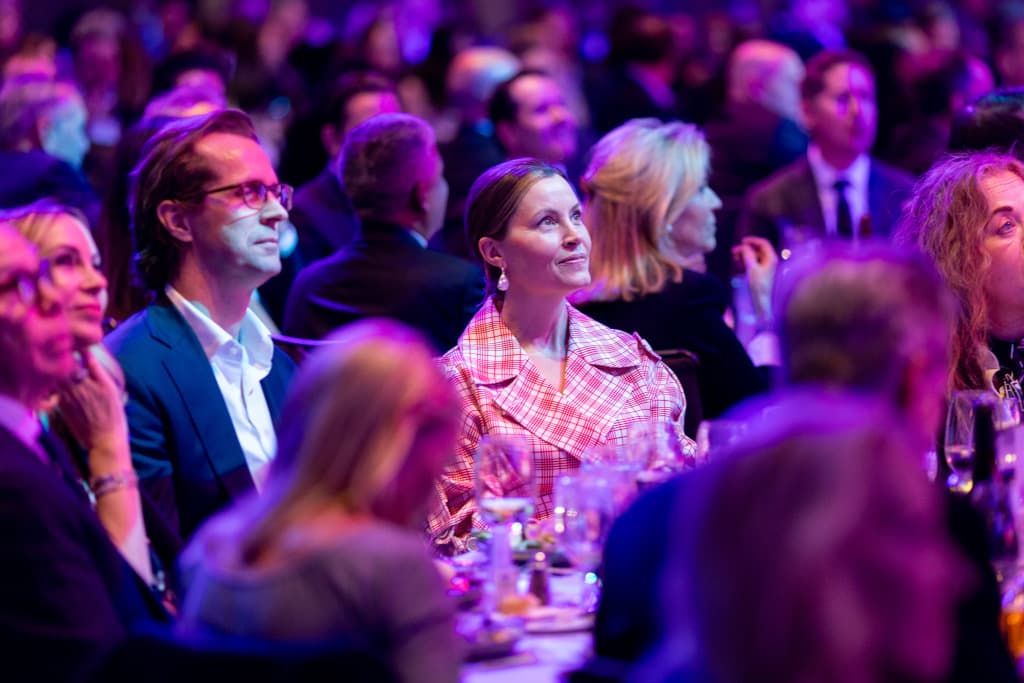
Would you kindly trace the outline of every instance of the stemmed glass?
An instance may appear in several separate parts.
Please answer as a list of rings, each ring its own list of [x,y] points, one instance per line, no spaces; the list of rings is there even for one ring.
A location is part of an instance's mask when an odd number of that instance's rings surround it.
[[[556,527],[561,548],[574,567],[581,572],[583,583],[581,605],[587,612],[596,607],[599,589],[599,584],[596,572],[601,563],[605,541],[616,513],[616,494],[614,481],[595,472],[582,472],[576,475],[563,475],[555,483]]]
[[[944,446],[946,462],[952,472],[947,482],[951,491],[964,494],[969,493],[974,486],[974,418],[975,408],[988,392],[982,391],[956,391],[949,403],[949,412],[946,418],[946,438]]]
[[[477,508],[481,517],[490,528],[492,535],[491,543],[492,597],[496,600],[515,592],[517,573],[512,557],[511,540],[513,526],[517,526],[521,535],[534,511],[534,486],[532,453],[523,441],[512,438],[487,435],[482,438],[477,450],[474,465],[474,483]]]

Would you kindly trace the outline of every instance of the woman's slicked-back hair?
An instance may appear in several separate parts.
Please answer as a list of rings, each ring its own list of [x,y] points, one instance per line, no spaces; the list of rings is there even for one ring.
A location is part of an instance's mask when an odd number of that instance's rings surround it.
[[[591,270],[593,281],[590,291],[593,299],[629,299],[661,290],[668,281],[680,281],[683,269],[663,252],[667,226],[677,219],[694,196],[706,182],[709,168],[710,148],[700,131],[693,125],[679,122],[663,123],[655,118],[631,120],[608,133],[594,147],[591,160],[583,176],[582,188],[586,202],[586,221],[592,237]]]
[[[158,294],[176,274],[180,263],[182,245],[170,235],[158,216],[157,209],[164,200],[190,201],[200,197],[214,177],[206,159],[196,153],[196,145],[207,136],[216,133],[227,133],[259,141],[252,123],[244,112],[232,109],[222,109],[203,115],[171,121],[161,128],[143,148],[140,161],[130,175],[129,205],[136,257],[136,270],[143,284]]]
[[[556,167],[534,158],[521,158],[508,161],[490,168],[478,177],[470,189],[467,199],[465,218],[465,233],[469,250],[483,265],[489,293],[495,294],[497,281],[500,275],[500,269],[483,261],[479,248],[479,240],[486,236],[500,241],[506,236],[510,220],[517,210],[523,198],[536,183],[543,179],[557,176],[569,183],[564,173]]]

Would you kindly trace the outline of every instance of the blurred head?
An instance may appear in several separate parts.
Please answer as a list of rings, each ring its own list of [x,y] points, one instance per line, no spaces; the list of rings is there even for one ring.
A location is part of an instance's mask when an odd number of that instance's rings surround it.
[[[851,683],[888,680],[941,680],[951,664],[956,606],[969,571],[946,534],[939,497],[918,466],[912,440],[907,440],[903,422],[888,405],[846,395],[804,391],[771,400],[770,415],[751,425],[744,439],[723,456],[700,493],[680,501],[675,515],[686,522],[673,552],[673,571],[666,572],[667,590],[664,610],[674,637],[690,644],[709,680],[741,682],[823,680]]]
[[[516,74],[520,68],[519,60],[511,53],[501,48],[486,46],[476,46],[462,50],[455,55],[448,69],[446,87],[449,103],[457,109],[462,122],[472,124],[487,118],[487,105],[496,87]]]
[[[874,143],[877,124],[877,111],[875,81],[870,64],[864,56],[851,50],[825,50],[809,60],[801,87],[803,116],[813,144],[819,146],[826,157],[851,162],[859,155],[868,153]]]
[[[33,76],[14,80],[5,84],[0,91],[0,149],[15,151],[41,150],[79,169],[90,144],[85,128],[87,114],[80,94],[72,84],[41,79]]]
[[[1000,89],[981,96],[960,110],[954,118],[950,134],[949,150],[955,152],[983,151],[991,148],[995,150],[1020,157],[1024,152],[1021,142],[1024,138],[1024,87]]]
[[[422,522],[436,480],[454,452],[458,421],[454,393],[434,363],[431,349],[422,335],[394,321],[379,319],[354,323],[326,338],[329,343],[307,357],[292,383],[282,413],[278,451],[263,498],[260,517],[242,543],[242,556],[252,562],[292,523],[300,523],[303,513],[312,514],[326,507],[340,508],[351,515],[368,515],[407,527]]]
[[[897,415],[903,415],[916,431],[923,450],[934,440],[943,420],[951,332],[956,312],[955,302],[931,263],[915,251],[906,251],[882,244],[832,244],[821,249],[809,251],[788,262],[777,285],[775,307],[785,380],[788,385],[821,386],[867,394],[889,402]]]
[[[545,236],[558,238],[565,232],[566,223],[572,223],[572,230],[578,231],[582,224],[582,211],[576,218],[573,209],[579,204],[562,171],[537,159],[516,159],[493,167],[481,175],[474,183],[469,191],[465,220],[466,239],[471,251],[483,263],[489,294],[497,293],[496,285],[503,267],[515,269],[505,262],[502,250],[494,247],[507,241],[512,227],[517,225],[521,228],[534,223],[546,223]],[[513,278],[526,283],[526,272],[522,278],[507,270],[511,290]],[[545,182],[544,188],[531,199],[530,195],[540,182]],[[585,239],[585,251],[589,252],[589,234]],[[517,254],[513,240],[511,257],[515,259]],[[546,277],[537,284],[551,284]],[[526,263],[527,268],[532,269],[533,264]],[[547,196],[549,190],[553,196]]]
[[[496,137],[510,158],[533,157],[552,164],[564,164],[576,153],[577,135],[576,121],[568,107],[559,85],[551,76],[539,71],[521,71],[495,89],[489,105],[489,117],[495,128]]]
[[[360,219],[393,222],[415,230],[428,239],[441,228],[448,199],[448,186],[443,174],[443,162],[438,152],[433,130],[425,121],[413,115],[396,113],[378,115],[355,127],[347,136],[338,160],[338,176]]]
[[[16,229],[34,245],[40,258],[48,261],[53,281],[65,297],[67,313],[76,349],[81,350],[100,342],[103,336],[103,323],[107,302],[107,281],[101,270],[100,256],[86,219],[79,210],[59,204],[51,200],[41,200],[29,205],[0,212],[0,221]]]
[[[226,96],[227,85],[230,81],[234,67],[232,59],[213,46],[205,46],[176,52],[166,58],[154,68],[153,81],[153,92],[157,95],[182,87],[198,88],[218,94],[222,98]]]
[[[993,23],[993,61],[1002,86],[1007,87],[1024,86],[1024,12],[1020,6],[1014,3],[1004,3],[999,8],[999,15]]]
[[[1008,156],[983,152],[948,157],[935,165],[920,181],[897,227],[895,239],[904,244],[916,246],[933,260],[938,271],[958,300],[959,308],[952,342],[949,390],[985,388],[988,384],[978,351],[986,346],[990,333],[1004,340],[1016,340],[1024,335],[1024,328],[1018,333],[1015,329],[1024,316],[1024,168],[1018,160]]]
[[[679,254],[706,253],[715,247],[714,209],[720,206],[717,196],[706,184],[709,168],[709,147],[696,126],[679,122],[663,123],[655,119],[635,119],[606,134],[595,146],[581,183],[586,201],[586,220],[594,241],[591,268],[594,279],[594,295],[599,298],[626,299],[661,290],[668,281],[681,279],[682,271],[677,263]]]
[[[350,72],[341,77],[335,84],[322,113],[321,140],[330,159],[336,158],[349,131],[366,120],[381,113],[396,113],[402,111],[393,82],[383,75],[372,72]]]
[[[160,129],[143,148],[141,160],[131,174],[130,207],[140,277],[149,289],[158,293],[176,280],[183,266],[194,268],[205,277],[233,287],[257,287],[281,269],[276,226],[288,217],[282,196],[269,191],[261,205],[246,188],[277,185],[278,179],[265,152],[261,149],[250,119],[243,112],[228,109],[170,122]]]
[[[5,360],[0,366],[0,392],[21,402],[26,408],[33,409],[65,379],[70,376],[75,366],[73,343],[65,307],[65,294],[51,283],[48,268],[41,268],[35,247],[10,225],[0,222],[0,242],[5,246],[0,251],[0,352]]]
[[[198,86],[181,86],[172,89],[154,98],[147,104],[142,117],[143,120],[161,118],[184,118],[207,114],[214,110],[223,109],[228,105],[224,93],[208,87]]]
[[[748,40],[736,47],[729,60],[726,75],[728,100],[735,103],[757,103],[785,118],[795,121],[801,121],[800,84],[804,77],[804,66],[798,54],[790,48],[782,44],[764,40]]]

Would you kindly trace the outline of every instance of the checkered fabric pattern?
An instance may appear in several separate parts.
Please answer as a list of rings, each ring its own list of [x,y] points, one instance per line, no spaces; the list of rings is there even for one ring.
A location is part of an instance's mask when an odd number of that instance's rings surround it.
[[[694,444],[682,432],[685,398],[677,378],[640,337],[604,327],[567,304],[569,332],[564,393],[559,393],[539,372],[500,317],[492,299],[488,300],[468,325],[457,346],[442,357],[441,367],[460,395],[462,427],[456,457],[437,484],[439,501],[429,518],[429,530],[438,546],[453,544],[448,550],[459,552],[473,527],[486,527],[475,513],[472,471],[474,455],[483,434],[521,438],[533,451],[537,519],[545,519],[553,513],[553,486],[557,476],[577,471],[586,450],[595,446],[626,443],[630,427],[635,423],[672,422],[685,451],[693,452]]]

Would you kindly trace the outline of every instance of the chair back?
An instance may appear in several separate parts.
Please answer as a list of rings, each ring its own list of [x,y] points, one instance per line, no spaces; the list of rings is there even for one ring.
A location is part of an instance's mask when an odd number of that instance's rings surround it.
[[[683,348],[672,349],[655,351],[678,378],[685,394],[687,406],[684,421],[684,431],[690,437],[695,439],[698,426],[703,419],[703,410],[697,375],[700,364],[698,357],[692,352]]]

